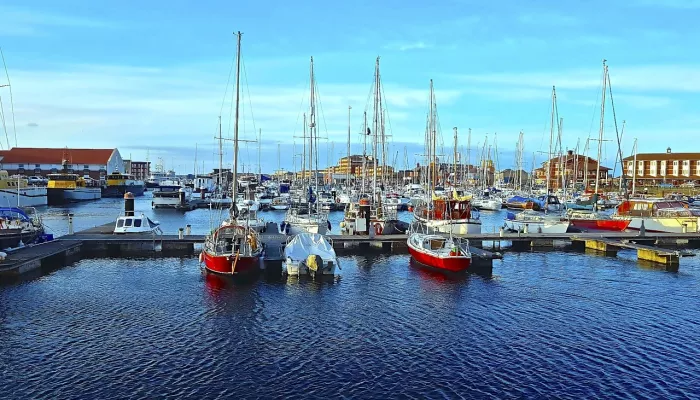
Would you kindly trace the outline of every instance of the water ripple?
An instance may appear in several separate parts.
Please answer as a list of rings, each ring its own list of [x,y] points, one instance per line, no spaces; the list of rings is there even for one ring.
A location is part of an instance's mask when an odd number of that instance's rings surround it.
[[[679,274],[646,269],[629,260],[557,252],[508,254],[503,262],[496,263],[493,276],[445,277],[414,265],[407,256],[367,255],[343,258],[343,279],[319,283],[303,279],[231,281],[202,273],[195,259],[128,260],[124,259],[85,260],[32,281],[0,288],[0,391],[4,398],[348,398],[611,398],[691,398],[700,386],[700,263],[684,258]]]

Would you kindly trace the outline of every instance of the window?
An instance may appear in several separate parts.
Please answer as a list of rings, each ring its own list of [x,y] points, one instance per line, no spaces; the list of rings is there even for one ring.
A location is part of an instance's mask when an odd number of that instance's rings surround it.
[[[657,172],[657,161],[650,161],[650,175],[652,176],[656,176]]]
[[[141,219],[135,219],[134,222],[134,227],[141,227],[142,221]]]
[[[131,218],[127,218],[125,221],[125,226],[127,227],[131,227],[132,225],[133,220]]]
[[[661,160],[660,175],[665,176],[667,172],[667,161],[663,160],[662,162]]]
[[[84,169],[86,170],[89,169],[89,165],[84,165]]]
[[[40,168],[40,164],[35,164],[35,168]]]
[[[673,163],[673,168],[672,173],[674,176],[678,176],[679,174],[679,162],[678,160],[674,160]]]
[[[18,168],[21,169],[25,168],[24,167],[24,164],[18,164]]]
[[[634,172],[634,165],[633,161],[628,161],[627,168],[627,175],[629,176],[633,176]]]
[[[696,162],[696,175],[700,176],[700,160],[699,160],[697,161]]]
[[[644,174],[644,161],[638,161],[637,174],[639,176],[643,176]]]
[[[120,219],[117,222],[117,227],[119,228],[123,227],[124,223],[124,220]]]
[[[690,160],[683,160],[682,168],[682,172],[684,176],[690,176]]]

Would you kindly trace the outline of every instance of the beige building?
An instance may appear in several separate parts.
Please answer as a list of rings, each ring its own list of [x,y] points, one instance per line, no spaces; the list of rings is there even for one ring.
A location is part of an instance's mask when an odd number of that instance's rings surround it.
[[[673,153],[669,147],[665,153],[640,153],[635,156],[631,156],[623,158],[623,163],[625,167],[625,174],[626,179],[630,180],[634,177],[638,184],[643,185],[654,185],[662,183],[680,184],[700,181],[700,153]]]

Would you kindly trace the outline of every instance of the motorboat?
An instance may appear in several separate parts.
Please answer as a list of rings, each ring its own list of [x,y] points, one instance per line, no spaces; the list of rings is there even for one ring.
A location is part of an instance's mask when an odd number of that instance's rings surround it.
[[[422,264],[434,268],[448,272],[462,272],[467,270],[471,263],[471,255],[468,240],[451,237],[447,237],[437,234],[428,234],[416,232],[411,232],[407,240],[408,249],[412,258]]]
[[[160,183],[158,190],[154,190],[153,194],[152,203],[152,208],[177,208],[185,206],[191,201],[192,189],[184,185],[181,181],[175,180],[165,180]]]
[[[288,196],[280,196],[273,198],[273,199],[270,205],[271,209],[276,210],[288,210],[290,206],[290,201]]]
[[[344,218],[340,225],[342,233],[352,235],[366,235],[373,231],[375,235],[390,234],[395,233],[392,227],[398,222],[397,212],[395,207],[387,207],[381,200],[373,205],[367,196],[361,198],[357,203],[349,203],[346,207],[344,213]]]
[[[160,229],[160,225],[157,221],[153,221],[142,213],[138,216],[130,215],[126,215],[118,217],[116,223],[113,233],[118,234],[143,233],[149,233],[162,234],[162,230]]]
[[[287,274],[296,276],[309,274],[313,276],[324,275],[335,275],[336,269],[340,267],[331,241],[323,235],[316,233],[309,233],[305,232],[296,235],[287,243],[284,250],[285,268]]]
[[[473,208],[478,210],[482,210],[497,211],[502,209],[503,203],[500,198],[490,197],[480,197],[478,198],[472,198],[471,203]]]
[[[570,224],[568,220],[564,220],[559,216],[553,215],[549,215],[531,210],[525,210],[517,214],[508,211],[504,224],[506,229],[517,232],[536,233],[545,233],[562,234],[567,232]]]
[[[617,208],[612,217],[614,219],[621,219],[630,221],[628,229],[633,230],[641,230],[643,225],[646,232],[676,233],[699,232],[700,218],[700,210],[688,207],[687,203],[681,201],[660,199],[631,199],[622,202]]]

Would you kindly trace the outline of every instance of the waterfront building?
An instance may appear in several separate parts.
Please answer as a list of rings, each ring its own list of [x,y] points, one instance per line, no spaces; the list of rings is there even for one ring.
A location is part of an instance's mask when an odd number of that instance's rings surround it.
[[[598,168],[598,161],[587,156],[575,153],[570,149],[566,154],[552,158],[549,162],[550,172],[550,180],[549,187],[553,189],[557,189],[561,187],[562,179],[562,174],[567,185],[571,185],[578,184],[590,186],[595,185],[596,175]],[[547,168],[548,162],[544,161],[541,168],[535,169],[535,179],[538,184],[545,185],[547,176]],[[599,184],[603,186],[609,184],[610,174],[611,168],[600,165]]]
[[[149,178],[150,174],[150,162],[140,161],[124,160],[124,166],[123,171],[124,173],[134,175],[135,179],[144,181]]]
[[[118,171],[123,173],[124,163],[118,149],[80,149],[58,148],[25,148],[15,147],[8,150],[0,150],[0,169],[6,170],[10,175],[31,176],[45,176],[49,174],[61,172],[65,169],[70,173],[98,180],[103,180],[107,174]]]
[[[676,185],[689,184],[694,184],[700,182],[700,153],[672,153],[670,146],[665,153],[639,153],[635,156],[630,156],[623,158],[624,172],[625,178],[630,182],[634,176],[637,185],[655,185],[665,183]]]

